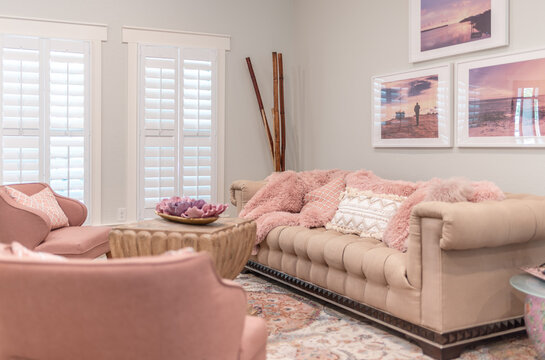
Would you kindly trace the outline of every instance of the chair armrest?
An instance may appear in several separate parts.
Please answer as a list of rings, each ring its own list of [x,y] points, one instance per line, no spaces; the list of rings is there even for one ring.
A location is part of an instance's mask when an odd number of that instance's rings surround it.
[[[9,243],[16,241],[29,249],[33,249],[45,239],[51,230],[51,223],[49,217],[43,212],[20,204],[11,198],[4,188],[0,188],[0,230],[0,242],[5,243]]]
[[[56,193],[50,188],[54,194],[57,201],[59,205],[67,217],[69,221],[69,226],[80,226],[84,223],[87,218],[87,209],[85,205],[79,201],[71,198],[65,197]],[[45,184],[46,185],[49,187],[49,185]]]
[[[421,218],[434,218],[442,220],[443,224],[440,246],[443,250],[462,250],[495,247],[538,240],[545,240],[545,201],[538,197],[529,197],[525,198],[511,198],[501,201],[489,201],[477,203],[465,202],[452,203],[436,202],[425,202],[418,205],[413,209],[413,216]]]
[[[230,188],[231,202],[233,205],[237,206],[237,215],[246,204],[257,192],[260,189],[266,184],[266,181],[237,180],[232,183]]]

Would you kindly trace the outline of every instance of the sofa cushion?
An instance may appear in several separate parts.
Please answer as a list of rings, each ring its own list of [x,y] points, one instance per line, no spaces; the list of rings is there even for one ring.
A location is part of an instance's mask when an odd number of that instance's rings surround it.
[[[86,226],[78,227],[67,227],[51,231],[43,243],[37,246],[34,250],[70,257],[94,257],[99,256],[105,253],[109,250],[108,241],[108,235],[110,231],[109,227]]]
[[[18,203],[28,207],[42,211],[48,216],[51,222],[51,228],[55,229],[69,225],[69,220],[58,203],[52,191],[47,187],[35,194],[29,196],[11,187],[6,186],[6,189],[9,195]]]
[[[281,226],[272,230],[262,244],[256,260],[260,263],[285,273],[382,310],[409,321],[418,322],[420,318],[420,291],[409,284],[407,277],[407,254],[387,247],[384,243],[376,239],[344,234],[323,228],[309,229],[299,226]]]

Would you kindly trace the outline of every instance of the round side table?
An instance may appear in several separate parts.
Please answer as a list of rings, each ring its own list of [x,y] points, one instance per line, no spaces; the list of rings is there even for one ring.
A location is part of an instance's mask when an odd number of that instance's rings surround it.
[[[545,359],[545,281],[539,279],[529,274],[514,275],[510,280],[510,284],[516,289],[526,294],[525,301],[524,318],[528,335],[535,347],[538,353],[540,359]]]

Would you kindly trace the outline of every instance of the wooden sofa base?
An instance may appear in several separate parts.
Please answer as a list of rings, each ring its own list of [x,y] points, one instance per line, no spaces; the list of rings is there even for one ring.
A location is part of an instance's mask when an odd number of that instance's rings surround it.
[[[502,321],[454,331],[446,333],[439,333],[396,317],[383,311],[369,306],[316,285],[250,260],[246,265],[246,269],[265,276],[309,295],[324,302],[331,304],[340,309],[345,313],[357,318],[362,318],[383,326],[415,342],[421,347],[424,354],[439,360],[446,360],[458,357],[463,350],[484,340],[509,335],[519,334],[525,332],[525,326],[523,317],[518,317]]]

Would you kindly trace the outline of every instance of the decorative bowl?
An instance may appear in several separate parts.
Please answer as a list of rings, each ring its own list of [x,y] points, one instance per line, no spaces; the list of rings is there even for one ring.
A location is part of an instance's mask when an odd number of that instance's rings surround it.
[[[219,217],[196,218],[187,218],[170,215],[162,213],[160,213],[156,211],[155,213],[162,218],[163,218],[170,221],[187,224],[198,225],[203,225],[211,223],[219,219],[217,218]]]
[[[156,214],[168,220],[191,224],[204,224],[213,222],[228,208],[228,204],[220,204],[208,203],[204,200],[185,197],[174,196],[170,198],[165,198],[156,205]]]

